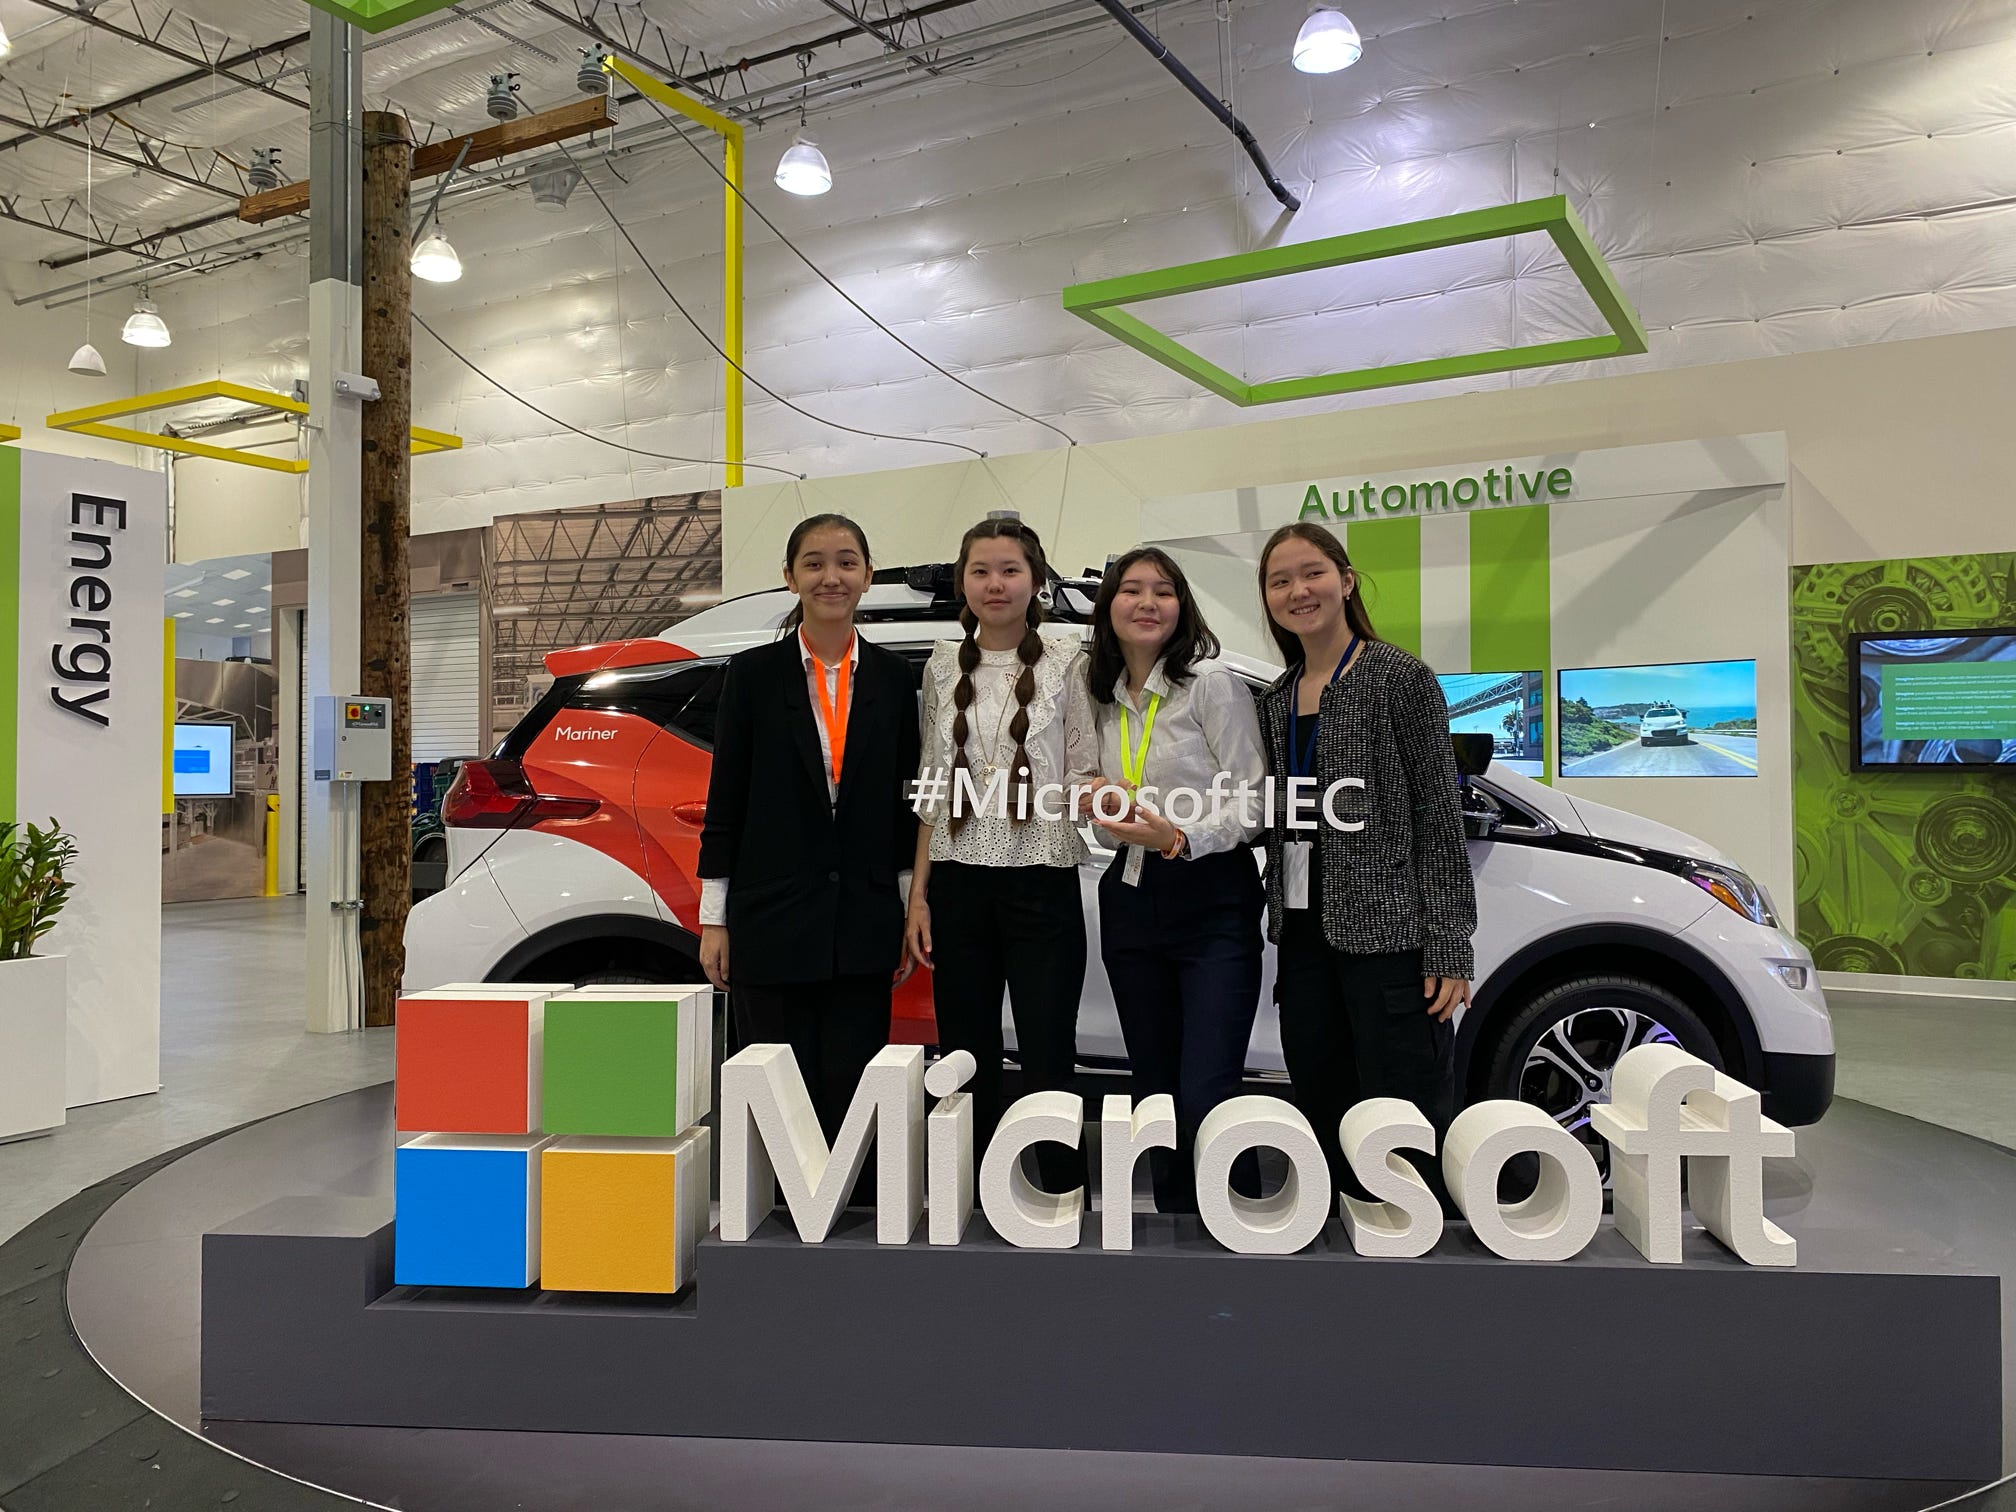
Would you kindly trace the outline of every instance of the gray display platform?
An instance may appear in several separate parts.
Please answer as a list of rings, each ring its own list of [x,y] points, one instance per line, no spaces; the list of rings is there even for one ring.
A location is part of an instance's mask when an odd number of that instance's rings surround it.
[[[805,1245],[777,1218],[745,1245],[703,1241],[696,1288],[674,1301],[394,1288],[391,1227],[381,1200],[283,1199],[203,1238],[202,1399],[205,1419],[1267,1455],[1477,1464],[1978,1481],[2001,1473],[1999,1277],[1900,1262],[1881,1234],[1803,1233],[1797,1269],[1750,1269],[1693,1232],[1683,1266],[1647,1264],[1606,1225],[1584,1256],[1555,1265],[1503,1262],[1454,1224],[1433,1256],[1407,1262],[1356,1257],[1335,1225],[1313,1249],[1289,1258],[1231,1255],[1190,1220],[1136,1217],[1136,1250],[1017,1251],[975,1221],[959,1247],[876,1246],[870,1216],[849,1214],[825,1245]]]

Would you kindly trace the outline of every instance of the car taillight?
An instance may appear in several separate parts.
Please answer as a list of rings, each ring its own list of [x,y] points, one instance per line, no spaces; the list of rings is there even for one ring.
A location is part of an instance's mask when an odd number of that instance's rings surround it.
[[[579,819],[594,813],[599,805],[596,799],[541,795],[533,789],[520,762],[506,759],[464,761],[440,807],[443,825],[456,828],[509,829],[549,819]]]

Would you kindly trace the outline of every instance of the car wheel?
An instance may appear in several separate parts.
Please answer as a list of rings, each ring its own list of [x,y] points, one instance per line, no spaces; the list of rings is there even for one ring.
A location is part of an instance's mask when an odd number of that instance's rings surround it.
[[[1589,1149],[1608,1184],[1609,1147],[1590,1125],[1592,1106],[1610,1101],[1615,1064],[1627,1050],[1649,1043],[1672,1043],[1720,1069],[1725,1062],[1711,1029],[1698,1013],[1670,991],[1642,979],[1609,975],[1578,978],[1546,990],[1515,1013],[1498,1036],[1488,1062],[1488,1095],[1528,1102],[1549,1114]]]

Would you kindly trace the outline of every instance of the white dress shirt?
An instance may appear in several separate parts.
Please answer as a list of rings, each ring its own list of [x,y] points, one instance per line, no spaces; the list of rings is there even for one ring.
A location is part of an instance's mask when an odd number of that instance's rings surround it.
[[[1124,669],[1112,690],[1116,703],[1096,705],[1101,774],[1117,783],[1124,778],[1120,722],[1121,706],[1129,711],[1130,735],[1138,753],[1150,695],[1161,698],[1140,780],[1161,790],[1150,806],[1167,816],[1166,794],[1173,788],[1192,789],[1204,796],[1204,813],[1196,822],[1179,825],[1192,858],[1242,847],[1260,830],[1244,823],[1230,790],[1247,781],[1256,795],[1267,773],[1254,696],[1231,669],[1214,660],[1194,663],[1188,680],[1173,686],[1166,677],[1164,662],[1159,658],[1145,680],[1139,699],[1130,694]],[[1225,794],[1214,815],[1209,794],[1214,780],[1222,773],[1227,775],[1219,790]],[[1259,805],[1257,796],[1248,805],[1257,822]]]
[[[798,638],[821,756],[822,769],[826,775],[830,806],[837,803],[838,782],[834,774],[831,739],[822,710],[819,665],[800,628]],[[726,925],[729,878],[701,878],[700,925]],[[859,658],[858,634],[851,636],[844,659],[848,665],[849,691],[848,713],[850,717]],[[840,662],[825,665],[824,701],[838,713],[838,686]]]

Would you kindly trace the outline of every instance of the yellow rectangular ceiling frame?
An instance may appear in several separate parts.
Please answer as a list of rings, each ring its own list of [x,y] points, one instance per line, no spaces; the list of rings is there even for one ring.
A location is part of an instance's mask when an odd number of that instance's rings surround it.
[[[605,56],[603,66],[648,98],[717,133],[725,143],[723,315],[722,347],[728,358],[724,375],[724,433],[725,487],[742,486],[744,473],[743,378],[743,191],[744,143],[742,126],[615,56]]]
[[[24,434],[20,427],[0,422],[0,444],[17,440]]]
[[[308,459],[269,456],[253,451],[103,423],[136,414],[180,406],[208,399],[224,398],[296,415],[308,415],[308,404],[285,394],[219,379],[52,414],[43,422],[51,429],[291,474],[307,473]],[[463,441],[458,435],[411,426],[410,455],[417,456],[461,448]]]

